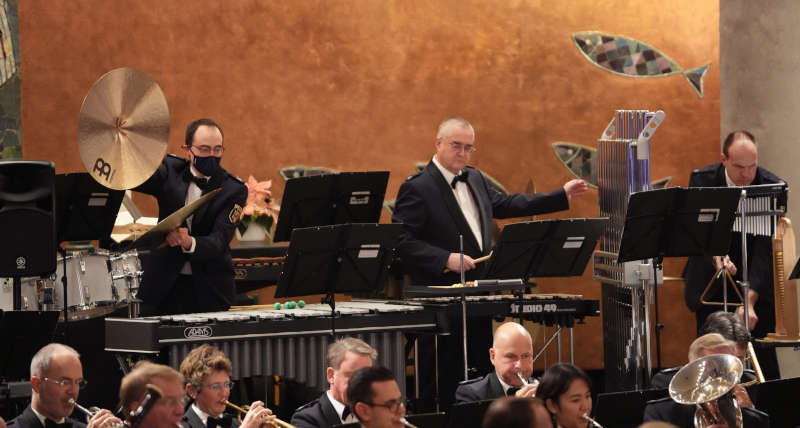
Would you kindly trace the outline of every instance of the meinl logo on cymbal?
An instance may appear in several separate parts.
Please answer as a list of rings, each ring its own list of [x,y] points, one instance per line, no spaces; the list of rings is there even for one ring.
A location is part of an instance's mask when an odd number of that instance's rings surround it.
[[[205,326],[203,327],[189,327],[184,330],[184,336],[188,339],[192,338],[196,338],[213,337],[213,332],[211,326]]]

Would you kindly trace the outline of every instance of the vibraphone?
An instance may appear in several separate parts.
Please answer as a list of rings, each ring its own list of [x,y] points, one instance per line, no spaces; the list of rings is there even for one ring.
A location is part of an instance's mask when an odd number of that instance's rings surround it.
[[[467,317],[505,316],[522,319],[549,326],[556,326],[560,327],[545,344],[541,352],[556,338],[560,339],[560,328],[569,328],[570,360],[573,356],[573,328],[576,322],[583,323],[584,318],[588,316],[600,316],[599,301],[583,299],[581,295],[555,294],[525,294],[517,296],[506,294],[496,294],[498,295],[466,296]],[[438,321],[440,332],[452,333],[456,326],[450,326],[450,320],[457,319],[461,309],[461,297],[425,297],[412,299],[413,302],[417,302],[438,313],[439,317]],[[561,355],[559,345],[559,361]]]
[[[396,374],[401,392],[405,392],[405,365],[404,334],[415,332],[434,332],[437,326],[435,312],[426,310],[421,304],[395,304],[379,301],[354,301],[336,303],[337,316],[332,319],[329,305],[314,304],[294,309],[264,309],[135,318],[106,318],[105,350],[112,352],[164,356],[167,364],[176,369],[191,349],[203,343],[210,343],[220,348],[233,362],[232,379],[236,380],[250,376],[276,375],[292,379],[321,390],[327,388],[325,353],[332,340],[330,333],[333,320],[336,334],[360,338],[378,350],[377,363],[391,369]]]

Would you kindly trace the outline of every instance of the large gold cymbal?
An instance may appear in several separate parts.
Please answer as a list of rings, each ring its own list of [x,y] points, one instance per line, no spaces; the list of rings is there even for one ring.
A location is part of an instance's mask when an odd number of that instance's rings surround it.
[[[84,165],[91,176],[104,186],[117,190],[130,189],[143,183],[155,172],[164,157],[169,137],[169,113],[166,99],[160,87],[148,74],[134,68],[118,68],[103,75],[96,81],[83,101],[79,118],[78,147]]]

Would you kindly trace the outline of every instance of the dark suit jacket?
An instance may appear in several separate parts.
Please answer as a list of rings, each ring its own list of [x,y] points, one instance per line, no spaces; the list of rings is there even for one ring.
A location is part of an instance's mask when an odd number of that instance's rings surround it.
[[[204,194],[217,188],[223,189],[216,197],[202,206],[194,213],[190,235],[196,239],[196,248],[193,254],[184,254],[180,247],[154,248],[150,253],[139,291],[138,297],[148,304],[158,306],[170,292],[185,261],[191,262],[194,291],[198,301],[205,310],[226,310],[233,300],[235,292],[233,267],[229,245],[238,222],[235,207],[243,207],[247,197],[247,189],[241,180],[221,169],[212,179]],[[152,177],[134,190],[155,196],[159,206],[159,222],[185,205],[190,173],[188,160],[168,154]]]
[[[645,408],[644,418],[644,422],[651,421],[663,421],[671,423],[679,427],[694,427],[693,420],[696,408],[694,405],[683,405],[674,401],[669,397],[661,399],[650,401]],[[743,425],[744,428],[767,428],[770,426],[769,421],[769,417],[766,413],[747,407],[742,407]]]
[[[186,411],[181,421],[181,425],[185,428],[206,428],[199,416],[194,411],[191,405]],[[241,425],[236,416],[229,415],[232,419],[231,428],[236,428]]]
[[[496,372],[493,372],[481,378],[473,379],[461,382],[457,388],[455,394],[455,402],[459,403],[480,401],[489,400],[505,396],[503,388],[497,376]]]
[[[393,222],[403,222],[404,226],[397,248],[414,285],[448,285],[460,281],[458,273],[443,274],[449,254],[459,250],[458,234],[464,235],[464,254],[474,258],[488,254],[491,249],[492,229],[492,219],[528,216],[568,209],[569,205],[565,191],[561,189],[545,194],[519,194],[505,195],[491,188],[479,170],[471,167],[464,167],[468,174],[467,184],[479,210],[482,240],[482,251],[456,200],[451,187],[445,180],[432,160],[424,170],[408,178],[400,187],[393,216]],[[468,279],[480,278],[481,267],[468,272]]]
[[[18,428],[44,428],[40,421],[29,405],[21,414],[7,423],[7,426]],[[84,423],[68,417],[68,422],[72,423],[72,428],[84,428],[88,425]]]
[[[330,428],[334,426],[341,425],[341,420],[327,396],[327,393],[323,393],[319,398],[300,407],[294,413],[291,418],[290,423],[298,428]]]

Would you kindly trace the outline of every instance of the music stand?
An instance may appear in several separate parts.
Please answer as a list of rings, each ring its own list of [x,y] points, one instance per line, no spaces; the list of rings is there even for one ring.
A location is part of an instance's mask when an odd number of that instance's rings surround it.
[[[335,293],[362,292],[377,292],[383,287],[388,279],[388,272],[396,239],[402,228],[402,224],[339,224],[339,225],[294,229],[284,268],[279,279],[274,298],[301,296],[312,294],[326,294],[322,302],[331,305],[331,332],[335,336]]]
[[[447,427],[450,428],[481,428],[484,416],[488,408],[494,400],[483,400],[474,402],[458,403],[453,405],[448,413],[449,417]]]
[[[55,212],[57,236],[57,242],[102,240],[110,236],[125,192],[121,190],[112,190],[103,186],[87,173],[56,174]],[[63,311],[64,323],[68,322],[68,276],[66,272],[62,277],[63,295],[64,304]],[[67,257],[66,250],[59,246],[58,250],[62,256],[64,273],[67,269],[66,264]]]
[[[800,413],[795,409],[796,401],[794,398],[800,386],[800,378],[790,378],[786,379],[770,380],[763,383],[756,384],[749,387],[752,391],[751,395],[755,397],[754,403],[757,409],[762,411],[768,414],[770,418],[770,426],[777,427],[795,427],[800,426]]]
[[[582,275],[594,248],[609,219],[605,218],[594,218],[590,219],[570,219],[523,222],[506,225],[500,235],[483,277],[501,279],[520,278],[524,281],[532,277],[561,277]]]
[[[0,377],[11,380],[29,379],[30,361],[34,354],[44,346],[53,341],[58,317],[58,311],[6,311],[0,310],[0,343],[5,344],[0,361]]]
[[[57,232],[58,242],[101,240],[111,235],[124,195],[124,191],[106,188],[94,179],[87,173],[56,174],[56,194],[55,211],[57,222]]]
[[[677,257],[725,254],[729,249],[735,212],[739,202],[740,192],[737,188],[680,188],[676,187],[635,193],[630,196],[618,256],[618,263],[640,260],[652,259],[652,278],[645,269],[638,271],[642,286],[632,289],[632,310],[638,314],[640,299],[633,291],[640,292],[645,296],[649,295],[650,284],[657,285],[658,272],[664,257]],[[650,325],[649,304],[644,302],[644,331],[640,334],[645,338],[646,368],[646,379],[648,384],[651,371],[650,344]],[[658,322],[658,310],[657,287],[653,286],[656,322],[656,342],[658,367],[660,367],[660,330]],[[639,328],[638,322],[634,322],[634,330]]]
[[[642,423],[645,408],[648,401],[660,399],[669,396],[667,389],[648,389],[650,390],[628,391],[598,394],[595,413],[595,419],[603,426],[623,428],[636,428]]]
[[[347,223],[377,223],[379,220],[389,175],[389,171],[378,171],[376,172],[348,172],[294,178],[287,180],[282,199],[281,208],[275,230],[274,241],[289,241],[293,229]]]

